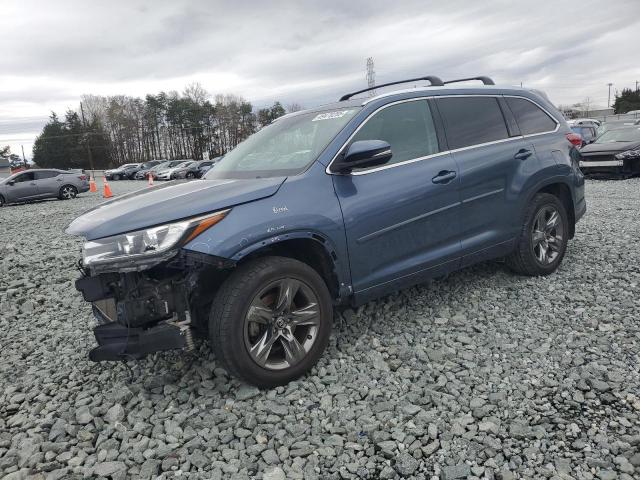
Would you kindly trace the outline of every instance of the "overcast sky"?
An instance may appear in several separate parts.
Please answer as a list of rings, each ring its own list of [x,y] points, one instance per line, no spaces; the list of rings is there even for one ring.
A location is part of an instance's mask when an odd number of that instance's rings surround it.
[[[135,96],[172,90],[182,91],[187,84],[197,80],[211,93],[237,93],[259,107],[280,99],[285,105],[294,101],[308,107],[337,99],[342,93],[366,86],[365,69],[366,57],[374,57],[377,83],[433,73],[445,79],[483,74],[493,77],[498,84],[531,86],[545,90],[556,104],[576,103],[588,96],[596,105],[607,106],[607,83],[613,82],[613,90],[633,86],[640,77],[640,0],[524,1],[494,0],[474,1],[349,1],[232,2],[164,0],[62,1],[0,0],[2,27],[0,31],[0,145],[10,144],[16,154],[24,144],[26,156],[30,158],[33,141],[52,110],[62,114],[68,108],[77,108],[81,94],[123,94]]]

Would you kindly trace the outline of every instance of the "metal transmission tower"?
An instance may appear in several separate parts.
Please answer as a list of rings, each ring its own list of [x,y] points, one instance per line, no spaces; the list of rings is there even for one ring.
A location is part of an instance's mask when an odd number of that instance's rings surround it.
[[[366,65],[367,67],[367,76],[366,74],[368,86],[370,88],[375,87],[375,75],[374,62],[372,57],[368,57]],[[375,96],[377,90],[373,89],[369,91],[369,96]]]

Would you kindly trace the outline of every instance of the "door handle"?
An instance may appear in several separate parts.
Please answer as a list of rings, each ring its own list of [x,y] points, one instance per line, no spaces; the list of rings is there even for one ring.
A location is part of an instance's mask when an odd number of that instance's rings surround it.
[[[524,160],[530,157],[533,153],[532,151],[523,148],[518,151],[514,156],[515,159],[520,160]]]
[[[453,180],[456,176],[457,175],[455,171],[451,171],[443,170],[444,171],[440,171],[437,175],[432,178],[432,182],[435,184],[446,184]]]

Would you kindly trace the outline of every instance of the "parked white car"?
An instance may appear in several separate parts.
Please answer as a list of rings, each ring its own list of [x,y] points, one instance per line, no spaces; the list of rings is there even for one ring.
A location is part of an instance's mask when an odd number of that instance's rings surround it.
[[[588,118],[579,118],[581,119],[576,119],[570,120],[567,122],[571,127],[576,126],[590,126],[599,127],[602,123],[600,120]]]
[[[164,169],[158,172],[157,179],[162,180],[172,180],[176,178],[175,174],[179,170],[188,166],[194,161],[188,160],[174,166],[170,168]]]

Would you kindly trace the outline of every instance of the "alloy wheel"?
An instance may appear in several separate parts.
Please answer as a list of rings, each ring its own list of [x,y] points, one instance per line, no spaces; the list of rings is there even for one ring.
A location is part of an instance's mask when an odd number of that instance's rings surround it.
[[[74,187],[70,186],[64,186],[61,191],[61,195],[63,199],[72,199],[76,197],[76,191]]]
[[[285,278],[271,283],[258,292],[252,300],[245,316],[244,327],[245,346],[254,362],[267,370],[280,370],[293,367],[304,359],[315,343],[320,325],[320,310],[318,297],[306,283],[294,278]]]
[[[546,205],[539,210],[534,219],[531,237],[531,245],[537,261],[542,265],[548,265],[553,263],[561,252],[564,240],[565,230],[561,215],[555,207],[551,205]]]

